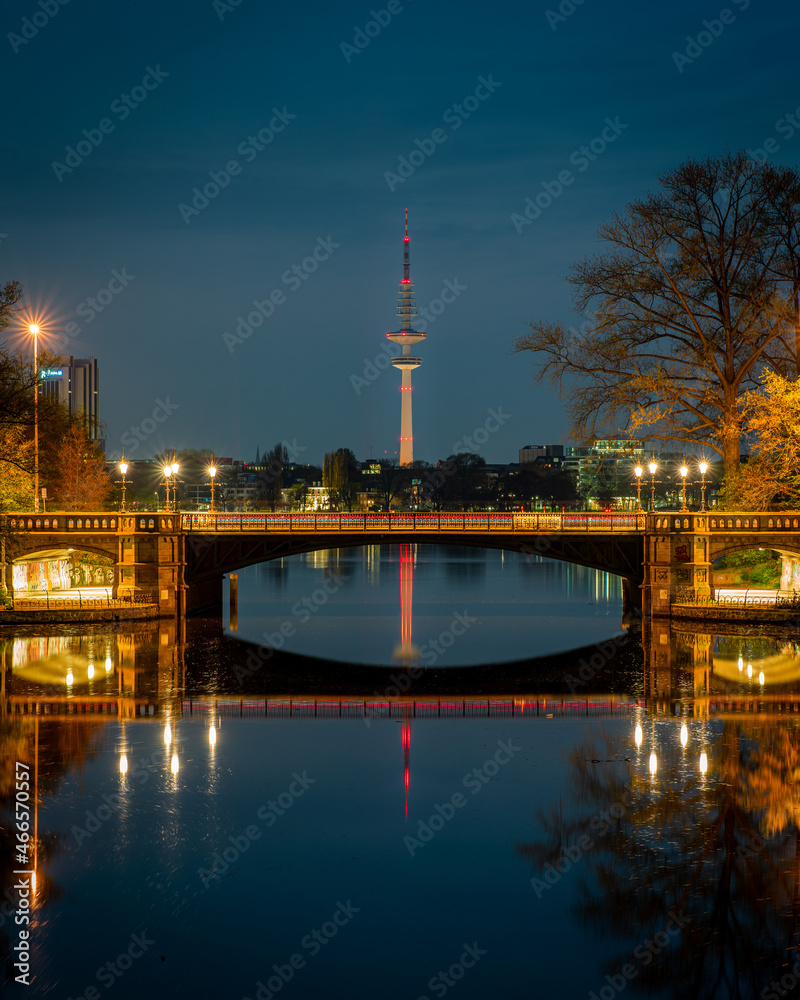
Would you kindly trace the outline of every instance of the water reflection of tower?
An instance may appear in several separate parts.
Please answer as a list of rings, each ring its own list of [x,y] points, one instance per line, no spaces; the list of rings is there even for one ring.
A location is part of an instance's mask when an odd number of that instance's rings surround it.
[[[410,746],[411,734],[410,717],[408,713],[404,711],[404,716],[402,724],[402,738],[404,769],[405,810],[405,817],[408,818],[408,799],[410,776],[410,770],[409,766],[410,756]]]
[[[395,648],[393,659],[403,665],[412,665],[419,662],[420,654],[419,649],[413,644],[412,636],[414,554],[414,546],[410,544],[402,544],[400,548],[400,631],[401,635],[400,644]]]

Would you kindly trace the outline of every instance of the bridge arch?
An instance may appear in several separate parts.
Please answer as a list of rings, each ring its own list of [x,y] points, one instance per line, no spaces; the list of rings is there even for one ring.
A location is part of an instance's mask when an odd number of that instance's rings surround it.
[[[369,537],[359,534],[318,532],[314,534],[218,535],[199,535],[186,537],[186,585],[200,589],[227,574],[259,563],[290,556],[340,548],[359,548],[371,545],[426,544],[512,551],[562,561],[622,577],[625,606],[640,603],[639,589],[643,579],[643,544],[640,536],[605,537],[552,535],[522,535],[498,532],[495,536],[484,533],[424,534],[420,532],[394,530],[389,533]]]

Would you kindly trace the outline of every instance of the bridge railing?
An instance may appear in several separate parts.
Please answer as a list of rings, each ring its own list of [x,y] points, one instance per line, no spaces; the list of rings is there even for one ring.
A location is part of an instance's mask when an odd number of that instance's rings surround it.
[[[714,597],[697,595],[691,589],[679,588],[676,592],[675,603],[700,607],[735,608],[750,608],[754,607],[800,609],[800,593],[795,591],[781,590],[766,593],[756,590],[752,591],[746,590],[733,594],[726,594]]]
[[[536,533],[541,532],[574,532],[645,531],[645,513],[519,513],[515,512],[485,513],[474,512],[408,513],[302,513],[266,513],[244,514],[220,513],[189,513],[181,515],[181,526],[185,531],[212,532],[364,532],[411,531],[423,533],[492,531]]]
[[[78,588],[66,591],[45,591],[14,595],[13,602],[13,610],[74,610],[130,607],[136,605],[158,605],[157,591],[120,589],[115,598],[110,588],[106,588],[104,595],[99,595],[96,588],[92,588],[87,595]]]

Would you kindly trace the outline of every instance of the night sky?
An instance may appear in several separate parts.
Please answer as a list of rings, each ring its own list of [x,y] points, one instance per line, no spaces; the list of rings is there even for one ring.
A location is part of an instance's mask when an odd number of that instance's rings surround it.
[[[775,164],[798,165],[800,148],[796,5],[779,0],[642,4],[629,2],[436,4],[418,1],[268,4],[254,0],[142,0],[134,4],[72,0],[9,0],[4,6],[2,76],[6,110],[3,134],[0,280],[22,281],[29,305],[61,353],[98,357],[108,455],[145,459],[166,448],[202,447],[245,460],[282,439],[296,461],[320,463],[325,451],[349,446],[361,460],[399,451],[400,373],[370,366],[386,352],[385,331],[396,329],[397,283],[402,276],[403,210],[409,208],[412,276],[419,306],[441,314],[419,325],[429,333],[414,380],[415,458],[444,458],[499,413],[501,426],[474,448],[490,462],[512,462],[526,443],[568,442],[565,409],[548,387],[533,384],[529,354],[511,355],[512,342],[534,318],[580,324],[565,277],[572,263],[600,249],[595,237],[600,222],[655,187],[657,176],[689,157],[766,147]]]

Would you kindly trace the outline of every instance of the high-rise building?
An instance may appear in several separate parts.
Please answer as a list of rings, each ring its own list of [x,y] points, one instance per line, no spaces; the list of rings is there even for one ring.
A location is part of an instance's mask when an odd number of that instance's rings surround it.
[[[414,330],[414,319],[417,314],[412,283],[409,276],[410,264],[409,258],[408,211],[406,208],[405,215],[404,259],[404,276],[400,284],[400,292],[398,298],[398,316],[401,321],[401,329],[395,332],[386,333],[387,338],[402,347],[401,354],[393,358],[392,365],[401,371],[401,408],[400,465],[404,467],[413,463],[413,436],[411,391],[411,371],[421,364],[421,358],[411,354],[411,347],[425,340],[426,333]]]
[[[41,395],[54,399],[67,406],[71,418],[82,415],[90,440],[100,440],[99,403],[99,380],[97,359],[80,359],[69,356],[66,364],[58,368],[40,370],[39,375],[40,380],[39,389]]]

